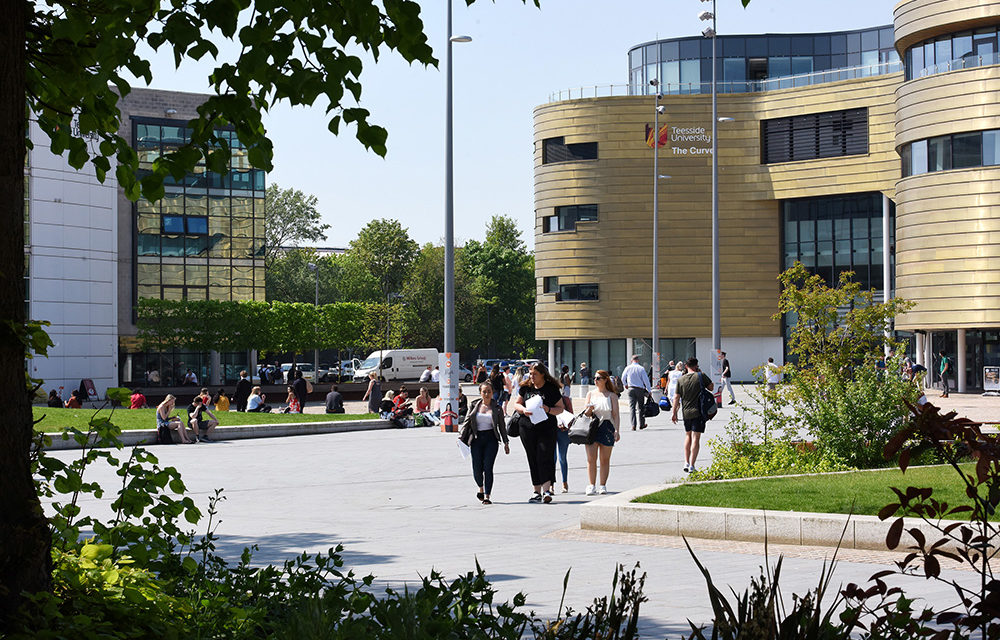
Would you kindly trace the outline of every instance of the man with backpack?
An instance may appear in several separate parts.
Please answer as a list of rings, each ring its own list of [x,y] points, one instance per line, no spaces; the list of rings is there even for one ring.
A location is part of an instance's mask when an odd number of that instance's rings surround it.
[[[700,449],[700,438],[705,429],[707,417],[703,415],[701,402],[702,390],[706,389],[710,392],[714,389],[714,385],[710,378],[699,371],[697,358],[691,357],[686,362],[687,373],[678,379],[676,392],[673,400],[672,419],[673,423],[678,423],[678,408],[682,409],[682,415],[685,431],[684,451],[685,459],[684,472],[688,473],[696,471],[695,463]]]

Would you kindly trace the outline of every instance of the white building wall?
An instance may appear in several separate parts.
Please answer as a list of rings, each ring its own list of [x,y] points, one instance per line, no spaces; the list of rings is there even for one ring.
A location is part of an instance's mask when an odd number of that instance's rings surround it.
[[[117,348],[117,186],[113,165],[104,183],[99,183],[91,165],[77,172],[64,158],[52,154],[46,137],[33,121],[29,134],[34,147],[29,153],[28,179],[30,227],[27,247],[29,276],[29,314],[31,319],[52,322],[47,330],[54,344],[47,358],[39,357],[29,361],[31,376],[44,379],[44,390],[64,388],[63,397],[67,398],[71,390],[79,387],[81,379],[91,378],[102,399],[107,388],[118,384]]]
[[[750,382],[754,380],[751,370],[767,362],[768,357],[773,357],[776,365],[783,366],[783,342],[781,337],[724,337],[721,341],[721,349],[726,353],[731,365],[733,382]],[[702,371],[718,380],[721,373],[721,368],[713,349],[713,341],[711,337],[697,337],[696,342],[696,356]]]

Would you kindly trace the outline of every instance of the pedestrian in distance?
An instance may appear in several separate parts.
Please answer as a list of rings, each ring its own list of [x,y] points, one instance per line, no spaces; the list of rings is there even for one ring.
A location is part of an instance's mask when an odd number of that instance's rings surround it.
[[[591,385],[591,372],[586,362],[581,362],[579,374],[580,380],[580,385]]]
[[[130,409],[140,409],[147,408],[147,400],[142,391],[143,390],[137,388],[134,393],[130,397]]]
[[[562,365],[559,381],[562,386],[562,393],[564,401],[564,407],[566,411],[573,413],[572,401],[571,399],[573,378],[568,365]]]
[[[645,400],[651,391],[651,385],[648,374],[639,362],[639,355],[632,355],[630,364],[626,366],[621,375],[622,382],[625,388],[629,404],[630,420],[633,431],[646,428],[645,416],[643,411]]]
[[[681,410],[682,417],[685,430],[684,451],[685,459],[684,472],[688,473],[696,471],[696,462],[700,447],[700,438],[705,429],[706,424],[701,412],[701,391],[703,387],[710,391],[714,390],[714,384],[709,377],[700,371],[697,358],[692,357],[687,360],[686,367],[687,373],[679,379],[673,405],[672,422],[676,424],[678,420],[678,411]]]
[[[726,352],[719,352],[722,358],[721,391],[724,391],[728,388],[730,399],[729,405],[735,404],[736,402],[734,391],[731,382],[732,373],[729,360],[728,360]],[[720,403],[721,401],[721,394],[720,396]]]
[[[158,431],[162,429],[177,431],[181,444],[188,444],[195,443],[195,438],[188,436],[186,427],[182,422],[179,416],[171,416],[170,413],[174,410],[176,403],[176,397],[171,394],[167,394],[163,401],[158,406],[156,412],[156,423]]]
[[[774,357],[769,357],[765,367],[766,383],[769,390],[774,390],[780,381],[780,369],[774,362]]]
[[[520,386],[513,407],[515,413],[519,414],[520,437],[526,454],[534,492],[528,500],[532,503],[551,503],[553,497],[552,490],[555,480],[555,455],[557,423],[556,417],[565,410],[559,383],[542,363],[536,363],[531,366],[528,377]],[[540,402],[534,412],[543,418],[536,423],[530,417],[533,412],[528,406],[534,407]]]
[[[493,386],[493,401],[500,405],[503,403],[503,393],[505,389],[505,381],[499,365],[494,365],[489,375],[488,382]]]
[[[47,406],[51,408],[63,408],[63,401],[59,397],[55,389],[51,389],[48,396],[47,402]]]
[[[339,391],[339,387],[336,385],[332,385],[330,392],[326,395],[325,402],[325,410],[327,414],[343,414],[346,412],[342,395]]]
[[[491,495],[494,484],[494,463],[499,451],[499,446],[502,442],[506,454],[510,454],[508,435],[506,431],[503,413],[499,405],[493,401],[493,386],[487,383],[479,385],[480,396],[473,400],[459,430],[461,439],[469,445],[471,454],[473,477],[478,488],[476,496],[484,505],[492,504]]]
[[[381,385],[376,372],[373,371],[368,374],[369,380],[369,384],[361,401],[368,401],[368,413],[380,413],[380,408],[382,391],[381,390]]]
[[[941,397],[945,398],[949,396],[949,380],[952,375],[952,366],[949,357],[945,354],[944,350],[939,352],[940,360],[939,373],[942,384],[943,390]]]
[[[610,460],[614,445],[620,440],[620,423],[618,395],[610,384],[610,372],[603,370],[597,370],[595,378],[596,389],[587,394],[585,414],[589,417],[597,417],[600,421],[593,443],[586,445],[589,484],[584,493],[589,496],[595,493],[602,495],[607,493],[606,486],[610,469]],[[598,460],[600,464],[600,481],[597,485],[597,474]]]
[[[684,375],[686,370],[683,362],[676,362],[667,376],[666,397],[672,402],[676,392],[677,381]]]
[[[307,382],[304,378],[301,370],[296,369],[294,376],[294,382],[292,383],[292,387],[298,400],[298,408],[297,413],[302,413],[306,404],[308,396],[308,386]]]
[[[192,403],[188,408],[188,417],[190,426],[195,436],[195,440],[199,442],[210,442],[215,428],[220,423],[216,417],[204,402],[201,395],[195,397]],[[210,419],[205,419],[206,413]]]
[[[245,412],[247,408],[247,402],[253,386],[248,378],[248,374],[245,369],[240,372],[240,379],[237,383],[233,399],[236,406],[236,411],[241,412]]]
[[[562,492],[566,494],[569,490],[568,483],[568,454],[570,442],[568,421],[560,419],[557,423],[556,457],[562,480]],[[569,415],[574,413],[571,397],[572,378],[567,364],[562,366],[559,380],[562,387],[562,393],[565,412]]]

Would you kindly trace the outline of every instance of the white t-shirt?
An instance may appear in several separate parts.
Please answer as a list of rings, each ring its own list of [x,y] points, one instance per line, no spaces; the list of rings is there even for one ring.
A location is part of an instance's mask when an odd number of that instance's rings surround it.
[[[439,382],[440,378],[440,370],[438,369],[434,369],[431,373],[431,382],[435,382],[435,383]]]
[[[780,380],[780,373],[778,370],[778,366],[771,362],[769,362],[765,365],[767,374],[767,383],[772,384],[777,384]]]
[[[419,381],[422,383],[430,381],[432,375],[431,370],[425,369],[420,376]]]
[[[675,369],[670,371],[668,374],[668,379],[667,396],[672,403],[676,393],[677,381],[684,375],[685,371],[679,371]]]

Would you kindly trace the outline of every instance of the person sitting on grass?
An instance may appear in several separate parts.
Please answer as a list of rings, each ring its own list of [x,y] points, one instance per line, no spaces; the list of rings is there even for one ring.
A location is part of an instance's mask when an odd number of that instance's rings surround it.
[[[385,394],[380,404],[380,417],[383,419],[390,419],[393,409],[395,392],[388,390]]]
[[[130,397],[130,409],[140,409],[147,408],[147,400],[143,393],[141,389],[136,389],[134,393]]]
[[[214,397],[212,397],[211,402],[217,412],[228,412],[230,408],[230,401],[224,389],[220,388]]]
[[[340,393],[337,385],[332,385],[331,390],[326,397],[325,405],[326,405],[326,414],[342,414],[346,413],[342,394]]]
[[[49,394],[47,401],[47,406],[53,408],[63,408],[63,402],[59,397],[56,390],[52,389]]]
[[[82,409],[82,403],[80,399],[78,390],[73,390],[71,393],[71,397],[65,402],[64,407],[72,409]]]
[[[280,412],[285,413],[300,413],[300,403],[297,395],[291,385],[287,386],[286,407]]]
[[[182,444],[194,443],[196,441],[189,437],[186,429],[182,424],[180,417],[176,416],[171,416],[170,413],[175,408],[176,398],[173,394],[167,394],[163,401],[159,404],[156,410],[156,423],[158,432],[162,429],[177,431]]]
[[[197,441],[211,442],[210,436],[213,434],[215,428],[219,423],[216,417],[204,402],[201,395],[195,397],[192,403],[188,408],[189,423]],[[207,420],[203,419],[206,413],[211,419]]]
[[[265,396],[262,392],[260,386],[254,386],[248,399],[247,406],[247,412],[257,412],[270,413],[272,409],[269,405],[265,404]]]
[[[426,387],[421,387],[415,401],[415,412],[421,415],[426,421],[435,426],[440,424],[440,419],[431,411],[431,399]]]

